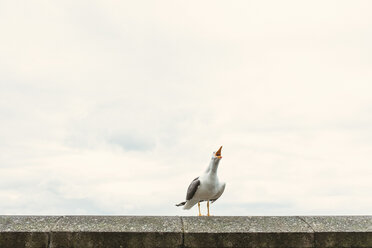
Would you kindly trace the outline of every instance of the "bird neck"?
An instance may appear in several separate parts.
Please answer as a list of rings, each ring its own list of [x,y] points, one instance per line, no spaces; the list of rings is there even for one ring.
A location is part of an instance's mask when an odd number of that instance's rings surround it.
[[[221,160],[217,159],[212,158],[210,163],[206,171],[206,173],[210,174],[211,175],[216,175],[217,173],[217,171],[219,163],[219,161]]]

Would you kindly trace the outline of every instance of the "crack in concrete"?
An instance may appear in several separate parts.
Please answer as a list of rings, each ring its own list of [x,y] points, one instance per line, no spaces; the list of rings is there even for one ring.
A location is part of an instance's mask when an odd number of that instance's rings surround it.
[[[182,238],[181,248],[185,247],[185,237],[184,224],[183,217],[180,217],[181,223]]]
[[[297,216],[297,218],[298,218],[304,222],[304,223],[308,225],[308,227],[312,230],[313,234],[313,247],[316,248],[316,241],[315,237],[316,239],[315,231],[311,225],[302,217],[301,216]]]
[[[61,219],[62,219],[66,216],[59,216],[56,221],[54,225],[51,228],[48,233],[48,241],[47,248],[51,248],[52,238],[52,232],[55,228]]]

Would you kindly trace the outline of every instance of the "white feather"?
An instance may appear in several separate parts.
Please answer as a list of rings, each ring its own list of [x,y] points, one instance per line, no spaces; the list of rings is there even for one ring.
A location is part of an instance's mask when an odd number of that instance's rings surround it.
[[[217,173],[218,166],[221,158],[215,156],[215,152],[208,167],[204,173],[199,177],[200,183],[194,195],[191,199],[186,201],[186,203],[182,209],[189,209],[201,201],[206,201],[216,199],[220,197],[223,194],[226,184],[225,182],[220,182]]]

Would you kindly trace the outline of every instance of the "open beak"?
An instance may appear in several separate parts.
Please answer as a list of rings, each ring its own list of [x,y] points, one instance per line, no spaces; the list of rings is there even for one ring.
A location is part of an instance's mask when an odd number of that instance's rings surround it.
[[[215,156],[221,159],[222,158],[221,154],[222,146],[221,146],[218,151],[217,151],[215,155],[217,155]]]

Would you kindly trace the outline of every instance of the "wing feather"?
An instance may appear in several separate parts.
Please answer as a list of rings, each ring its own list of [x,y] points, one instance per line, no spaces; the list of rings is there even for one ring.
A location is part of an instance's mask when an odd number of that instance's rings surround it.
[[[215,195],[213,199],[211,199],[211,203],[214,203],[223,193],[225,189],[226,184],[224,183],[218,193]]]
[[[195,193],[200,185],[200,181],[198,176],[197,178],[194,179],[189,186],[187,191],[186,200],[189,200],[193,198],[195,194]]]

